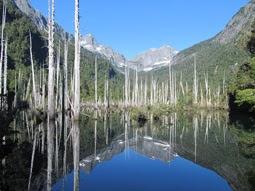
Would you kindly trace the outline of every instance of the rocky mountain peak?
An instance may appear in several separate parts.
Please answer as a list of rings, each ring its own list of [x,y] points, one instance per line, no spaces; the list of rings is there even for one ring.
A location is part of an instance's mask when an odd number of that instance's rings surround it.
[[[94,46],[96,43],[94,36],[92,34],[88,34],[88,35],[82,37],[82,41],[83,45],[90,45]]]
[[[223,31],[218,34],[215,38],[214,41],[221,43],[227,43],[234,42],[238,40],[237,38],[243,35],[241,34],[244,33],[248,31],[251,31],[251,24],[255,19],[255,0],[251,0],[247,5],[240,9],[240,11],[235,15],[233,17],[229,23],[226,26]],[[248,34],[243,34],[246,35]]]
[[[43,15],[38,11],[37,11],[30,5],[28,0],[13,0],[13,1],[20,10],[26,15],[31,18],[31,19],[37,26],[40,30],[45,30],[47,27],[47,21]]]

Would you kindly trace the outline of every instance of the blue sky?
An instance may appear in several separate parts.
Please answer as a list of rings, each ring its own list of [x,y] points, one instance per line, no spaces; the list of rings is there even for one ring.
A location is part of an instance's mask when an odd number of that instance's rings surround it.
[[[93,33],[98,42],[112,47],[112,48],[130,58],[150,48],[156,48],[168,44],[179,50],[187,48],[198,42],[205,40],[213,36],[222,30],[227,23],[237,11],[250,0],[89,0],[80,0],[81,30],[81,34]],[[56,21],[69,32],[73,33],[74,4],[74,0],[56,0]],[[47,15],[47,0],[30,0],[32,5],[38,10]]]

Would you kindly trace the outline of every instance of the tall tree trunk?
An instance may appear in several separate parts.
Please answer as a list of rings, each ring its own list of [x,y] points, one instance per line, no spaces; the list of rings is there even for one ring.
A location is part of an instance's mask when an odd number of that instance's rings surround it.
[[[125,107],[129,106],[128,105],[128,68],[127,70],[128,66],[127,68],[127,62],[125,62],[125,86],[124,93],[125,97],[124,95],[125,101]]]
[[[34,64],[33,60],[32,45],[32,39],[31,32],[29,33],[30,41],[30,58],[31,64],[32,80],[32,84],[33,100],[34,103],[33,107],[36,108],[37,106],[37,99],[36,86],[35,77]]]
[[[80,44],[79,19],[79,0],[75,0],[75,52],[74,71],[74,104],[73,102],[74,110],[74,119],[77,120],[79,119],[80,109]]]
[[[198,83],[197,77],[196,62],[196,54],[194,54],[194,80],[193,84],[194,82],[193,87],[193,103],[196,104],[198,103],[198,88],[197,81]]]
[[[173,104],[172,103],[172,75],[171,62],[169,62],[169,103]]]
[[[97,56],[95,56],[95,106],[97,110],[98,106],[98,94],[97,90],[98,88],[97,73],[98,72],[97,69]]]
[[[135,104],[137,107],[138,101],[138,63],[136,66],[135,81]]]
[[[64,74],[63,76],[64,86],[63,90],[64,94],[63,96],[64,100],[64,107],[63,107],[66,112],[68,108],[68,41],[69,40],[65,39],[64,52]]]
[[[54,119],[55,111],[55,104],[54,87],[55,83],[54,74],[55,69],[54,62],[54,25],[55,7],[55,0],[49,0],[49,10],[48,31],[48,42],[49,58],[49,62],[48,71],[49,69],[48,76],[48,115],[49,119]]]
[[[5,96],[7,93],[7,81],[8,65],[8,53],[7,55],[8,47],[8,39],[6,36],[5,42],[5,46],[4,61],[4,77],[3,75],[4,79],[4,88],[3,92]]]
[[[56,75],[56,97],[55,95],[56,99],[55,97],[56,106],[55,106],[57,110],[59,109],[59,105],[60,95],[61,91],[60,93],[60,82],[59,84],[60,80],[60,41],[59,39],[59,43],[57,55]]]
[[[4,47],[4,32],[6,21],[6,3],[7,2],[3,1],[3,5],[2,20],[1,36],[1,46],[0,61],[0,96],[2,93],[2,71],[3,63]]]

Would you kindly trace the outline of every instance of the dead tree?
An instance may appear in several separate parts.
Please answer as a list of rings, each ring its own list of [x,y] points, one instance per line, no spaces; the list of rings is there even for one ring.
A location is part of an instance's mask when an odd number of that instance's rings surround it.
[[[54,62],[54,25],[55,7],[55,0],[48,0],[49,4],[48,5],[48,12],[49,16],[48,21],[48,49],[49,53],[48,74],[48,115],[49,119],[53,119],[55,114],[55,104],[54,87],[55,83],[54,74],[55,69]]]
[[[79,119],[80,109],[80,35],[79,28],[80,30],[79,23],[79,0],[75,0],[75,51],[74,70],[74,98],[73,105],[74,109],[73,114],[74,119],[77,120]]]

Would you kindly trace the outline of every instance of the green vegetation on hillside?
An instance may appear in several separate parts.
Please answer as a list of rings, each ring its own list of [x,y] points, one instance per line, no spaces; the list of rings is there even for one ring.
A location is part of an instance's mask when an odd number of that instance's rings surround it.
[[[4,33],[4,36],[8,36],[8,92],[14,91],[15,87],[15,77],[17,84],[18,98],[23,100],[27,90],[29,91],[29,80],[31,77],[31,69],[29,35],[30,30],[32,34],[33,52],[33,56],[35,67],[36,82],[39,83],[43,69],[47,76],[48,57],[47,40],[47,32],[39,30],[29,17],[23,14],[12,1],[7,1],[7,21]],[[106,58],[99,56],[98,61],[98,97],[103,99],[104,91],[104,82],[106,78],[109,78],[110,94],[110,99],[121,99],[122,93],[123,75],[116,70],[114,68]],[[94,73],[95,71],[94,66],[95,54],[88,51],[82,48],[81,51],[81,99],[91,100],[94,99]],[[64,41],[63,36],[66,34],[58,28],[56,28],[55,39],[55,59],[57,59],[57,51],[60,42],[61,49],[60,64],[61,70],[64,60],[64,50],[61,48],[64,47]],[[74,39],[70,35],[68,61],[68,81],[70,86],[71,80],[71,75],[74,59]],[[2,13],[3,2],[0,0],[0,12]]]
[[[236,74],[235,78],[231,84],[230,85],[230,90],[231,100],[230,104],[232,104],[232,109],[235,110],[240,110],[244,111],[253,112],[255,111],[255,25],[254,23],[252,33],[250,39],[247,44],[247,47],[251,54],[252,59],[251,57],[250,61],[246,62],[240,66],[238,71]]]

